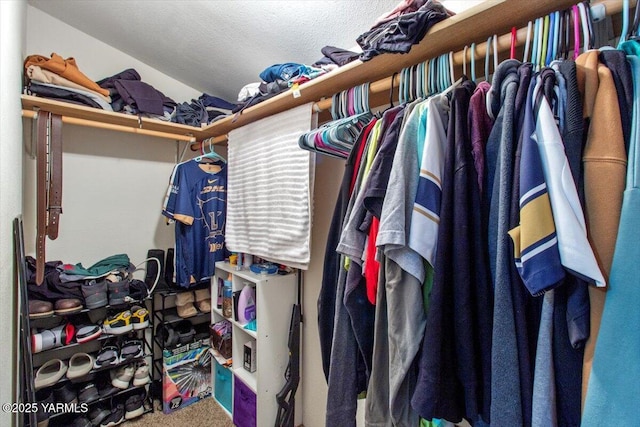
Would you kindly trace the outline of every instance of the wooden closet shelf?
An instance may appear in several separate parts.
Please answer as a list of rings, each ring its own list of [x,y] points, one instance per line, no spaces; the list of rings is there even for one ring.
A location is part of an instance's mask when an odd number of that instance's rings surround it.
[[[485,41],[490,35],[506,33],[514,26],[519,28],[526,25],[528,21],[557,10],[565,9],[575,4],[577,0],[542,0],[534,1],[512,0],[489,0],[474,7],[434,25],[420,43],[412,47],[411,51],[406,54],[388,54],[380,55],[366,62],[357,60],[300,86],[300,96],[295,99],[291,90],[287,91],[261,103],[246,109],[236,118],[232,115],[203,128],[203,134],[208,137],[225,135],[232,130],[265,117],[290,109],[296,106],[330,97],[336,93],[367,82],[373,82],[388,77],[404,68],[421,62],[472,43]]]
[[[205,138],[202,128],[193,127],[175,123],[146,118],[98,109],[29,95],[22,95],[23,116],[33,118],[33,112],[41,109],[63,116],[63,123],[111,129],[118,131],[143,134],[170,139],[192,142]]]
[[[405,54],[386,54],[377,56],[366,62],[357,60],[300,86],[298,96],[294,97],[293,91],[289,90],[243,111],[238,115],[232,115],[201,128],[143,118],[117,113],[26,95],[22,95],[23,115],[34,115],[28,111],[44,109],[64,116],[63,121],[72,124],[105,128],[128,132],[147,134],[165,138],[194,142],[213,137],[212,144],[226,142],[226,136],[231,130],[306,103],[322,101],[341,91],[369,82],[375,82],[387,78],[405,68],[425,61],[447,52],[460,50],[466,45],[483,42],[491,35],[508,33],[512,27],[523,28],[529,21],[554,11],[566,9],[575,4],[577,0],[542,0],[534,1],[512,0],[488,0],[474,7],[434,25],[422,41]],[[623,0],[601,0],[596,2],[619,11]]]

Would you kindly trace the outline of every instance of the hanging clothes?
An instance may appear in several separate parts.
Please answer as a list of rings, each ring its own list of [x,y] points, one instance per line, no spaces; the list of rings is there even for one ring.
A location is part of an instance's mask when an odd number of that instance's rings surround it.
[[[225,236],[226,213],[227,173],[226,163],[220,162],[217,166],[217,171],[212,173],[206,171],[207,167],[194,160],[190,160],[175,167],[169,187],[168,195],[162,214],[168,218],[176,221],[175,230],[175,261],[176,285],[188,288],[207,282],[215,273],[215,262],[224,260],[226,255]]]
[[[640,415],[638,411],[637,398],[640,393],[640,364],[631,362],[640,355],[640,340],[636,328],[629,325],[640,325],[640,311],[636,309],[640,303],[640,289],[637,285],[638,263],[640,259],[640,248],[638,244],[640,225],[637,212],[640,212],[640,193],[638,188],[640,181],[640,158],[637,143],[637,125],[639,116],[640,90],[640,60],[637,55],[640,51],[636,41],[629,41],[622,45],[631,66],[634,85],[633,123],[629,148],[627,173],[618,233],[610,274],[610,288],[608,289],[594,355],[582,420],[582,425],[586,427],[605,425],[635,425]]]

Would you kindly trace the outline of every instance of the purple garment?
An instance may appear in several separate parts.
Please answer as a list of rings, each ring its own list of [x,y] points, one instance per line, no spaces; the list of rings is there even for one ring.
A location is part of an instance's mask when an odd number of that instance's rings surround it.
[[[414,12],[424,5],[427,0],[401,0],[399,4],[391,11],[377,18],[372,28],[375,28],[382,24],[391,20],[401,15],[408,13]]]
[[[485,147],[494,122],[488,114],[486,107],[486,95],[492,86],[488,82],[484,81],[478,84],[470,100],[468,119],[474,164],[477,174],[479,190],[482,196],[485,162]]]

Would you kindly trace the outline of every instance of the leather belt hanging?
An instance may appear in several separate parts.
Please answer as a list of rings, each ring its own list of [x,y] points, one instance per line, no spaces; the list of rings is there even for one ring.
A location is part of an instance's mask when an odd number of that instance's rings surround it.
[[[62,116],[45,111],[39,111],[37,118],[37,134],[36,161],[37,173],[36,177],[37,183],[37,207],[36,270],[36,284],[41,285],[44,279],[45,259],[45,244],[47,235],[52,241],[58,237],[59,215],[62,213]]]

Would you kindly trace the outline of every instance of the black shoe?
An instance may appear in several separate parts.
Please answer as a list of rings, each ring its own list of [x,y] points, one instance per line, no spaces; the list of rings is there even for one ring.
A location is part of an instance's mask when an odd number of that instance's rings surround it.
[[[76,391],[69,382],[63,382],[63,383],[56,385],[53,389],[54,398],[56,403],[78,403],[78,400]]]
[[[45,411],[50,405],[55,402],[54,398],[53,393],[50,389],[46,389],[40,391],[36,393],[36,399],[38,403],[37,419],[37,423],[38,427],[47,426],[50,418],[51,414]]]
[[[93,426],[97,426],[101,424],[106,418],[110,416],[111,412],[110,410],[99,404],[91,409],[88,414],[90,420]]]
[[[112,408],[110,415],[101,422],[100,427],[110,427],[115,426],[123,422],[125,418],[124,417],[124,405],[120,404]]]
[[[78,393],[78,401],[81,403],[88,403],[94,401],[100,397],[96,386],[93,382],[89,382],[80,389]]]
[[[85,416],[81,416],[77,418],[76,418],[71,425],[71,427],[92,427],[93,425],[91,421],[87,418]]]
[[[125,419],[129,420],[141,416],[144,412],[144,394],[133,394],[127,398],[125,405]]]

